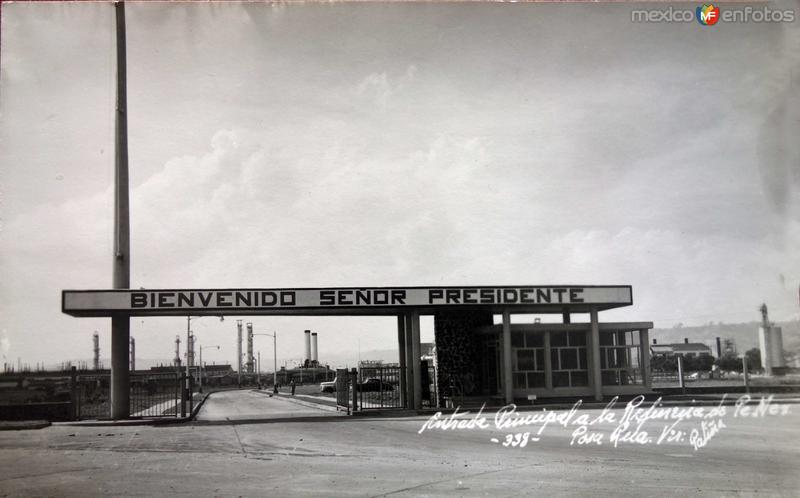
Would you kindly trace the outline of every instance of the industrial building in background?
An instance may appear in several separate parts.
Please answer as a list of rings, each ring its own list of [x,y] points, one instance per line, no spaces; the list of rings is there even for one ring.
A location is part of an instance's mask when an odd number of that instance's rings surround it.
[[[782,329],[769,321],[767,305],[765,303],[761,305],[760,310],[762,317],[762,323],[759,328],[758,335],[762,366],[767,376],[778,374],[782,374],[785,364],[783,349]]]

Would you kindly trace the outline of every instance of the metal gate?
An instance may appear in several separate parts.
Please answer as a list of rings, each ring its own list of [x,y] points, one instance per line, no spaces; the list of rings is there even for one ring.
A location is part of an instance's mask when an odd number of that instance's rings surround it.
[[[402,375],[404,375],[404,369],[398,366],[381,366],[379,367],[362,367],[359,371],[357,387],[359,404],[359,409],[363,410],[374,409],[403,408],[400,388]]]
[[[337,403],[337,409],[341,409],[350,412],[351,407],[352,397],[350,394],[350,387],[351,383],[350,378],[350,372],[346,369],[336,369],[335,388]]]
[[[130,416],[135,417],[158,417],[171,416],[176,417],[180,415],[181,387],[181,378],[177,373],[171,372],[164,373],[130,373]],[[76,415],[77,419],[110,419],[110,374],[105,372],[100,374],[82,374],[77,376],[75,389]]]
[[[154,373],[156,374],[131,375],[130,409],[132,417],[150,417],[175,416],[179,415],[180,392],[181,382],[177,373]]]

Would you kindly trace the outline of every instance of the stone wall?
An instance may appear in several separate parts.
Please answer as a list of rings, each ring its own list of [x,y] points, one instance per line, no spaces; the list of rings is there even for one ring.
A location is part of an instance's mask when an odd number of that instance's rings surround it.
[[[466,396],[477,395],[480,391],[480,344],[478,336],[474,332],[474,327],[493,325],[493,317],[491,313],[468,311],[455,311],[451,312],[439,312],[434,315],[434,327],[438,372],[438,390],[441,406],[444,406],[444,397],[452,398],[454,390],[459,391],[455,395]]]

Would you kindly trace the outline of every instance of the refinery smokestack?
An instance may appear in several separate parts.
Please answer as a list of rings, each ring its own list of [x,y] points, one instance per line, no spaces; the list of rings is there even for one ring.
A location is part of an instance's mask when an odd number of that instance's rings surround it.
[[[189,368],[194,367],[195,349],[195,337],[193,334],[188,337],[189,340],[187,346],[187,354],[188,352],[187,360]]]
[[[96,330],[93,335],[93,354],[94,352],[93,366],[94,370],[100,370],[100,357],[99,338],[99,334]]]
[[[135,371],[135,340],[132,336],[130,339],[130,371]]]
[[[246,324],[247,330],[247,357],[246,366],[248,374],[254,372],[253,342],[253,325],[250,321]]]
[[[242,362],[242,320],[237,320],[237,371],[239,379],[238,380],[239,384],[241,384]]]
[[[314,365],[318,364],[318,333],[311,333],[311,360]]]
[[[310,363],[311,359],[311,334],[310,330],[306,330],[304,331],[305,337],[305,361]]]
[[[176,368],[180,368],[181,361],[180,352],[180,335],[176,335],[175,344],[175,353],[174,364]]]

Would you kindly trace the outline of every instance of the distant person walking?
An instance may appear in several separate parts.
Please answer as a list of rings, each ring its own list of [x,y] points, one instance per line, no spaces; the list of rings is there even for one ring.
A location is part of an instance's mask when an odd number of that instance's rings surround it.
[[[294,380],[293,379],[290,383],[291,389],[291,395],[294,396],[295,394],[295,389],[296,385]]]

